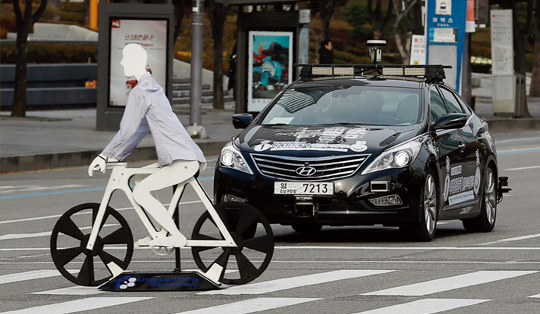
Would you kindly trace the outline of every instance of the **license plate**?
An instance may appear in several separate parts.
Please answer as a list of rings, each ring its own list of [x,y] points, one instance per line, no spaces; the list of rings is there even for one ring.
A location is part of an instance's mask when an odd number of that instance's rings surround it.
[[[333,182],[275,182],[274,189],[274,194],[285,195],[333,195],[334,191],[334,187]]]

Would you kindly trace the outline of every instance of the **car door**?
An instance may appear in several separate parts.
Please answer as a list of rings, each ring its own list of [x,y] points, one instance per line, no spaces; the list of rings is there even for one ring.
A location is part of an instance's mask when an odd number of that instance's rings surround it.
[[[465,155],[461,152],[458,146],[460,142],[464,142],[459,129],[447,129],[445,130],[436,130],[434,140],[439,152],[439,167],[441,176],[440,180],[442,189],[442,198],[444,202],[443,211],[448,207],[459,203],[461,195],[463,183],[463,171],[466,161]],[[437,87],[434,85],[429,89],[430,97],[430,118],[433,123],[440,117],[449,113],[444,100]]]
[[[482,146],[478,138],[478,132],[473,129],[471,119],[469,119],[466,125],[459,129],[459,133],[463,141],[459,143],[461,153],[465,155],[465,165],[463,168],[463,185],[464,201],[473,199],[478,201],[479,183],[481,171],[480,158],[480,153]],[[470,114],[460,105],[456,93],[444,86],[439,86],[442,95],[445,100],[447,108],[450,113],[462,113],[467,114],[470,118]]]

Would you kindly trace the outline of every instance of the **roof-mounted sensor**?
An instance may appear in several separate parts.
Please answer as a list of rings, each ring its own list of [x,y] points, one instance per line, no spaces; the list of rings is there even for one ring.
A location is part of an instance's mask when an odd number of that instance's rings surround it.
[[[351,65],[343,64],[336,65],[296,64],[295,67],[301,67],[300,72],[300,78],[330,77],[351,76],[365,76],[372,75],[381,78],[389,77],[418,78],[425,79],[427,83],[438,82],[442,82],[446,77],[444,69],[451,68],[451,66],[439,65],[391,65],[373,64],[369,65],[361,64],[355,64]]]

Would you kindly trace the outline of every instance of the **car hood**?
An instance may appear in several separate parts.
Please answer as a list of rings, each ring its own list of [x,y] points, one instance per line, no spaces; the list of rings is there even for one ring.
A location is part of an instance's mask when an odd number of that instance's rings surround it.
[[[265,126],[252,124],[236,138],[235,143],[242,151],[251,152],[263,152],[277,155],[298,156],[314,156],[337,155],[360,153],[377,154],[391,146],[394,146],[419,134],[423,128],[419,125],[405,126],[370,126],[358,125],[336,126]]]

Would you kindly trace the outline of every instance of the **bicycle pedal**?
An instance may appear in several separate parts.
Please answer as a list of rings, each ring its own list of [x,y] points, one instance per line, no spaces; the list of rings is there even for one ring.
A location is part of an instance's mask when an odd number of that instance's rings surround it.
[[[149,242],[153,239],[149,236],[146,237],[141,239],[139,239],[135,242],[134,243],[134,247],[137,248],[143,247],[147,247],[149,246]]]

